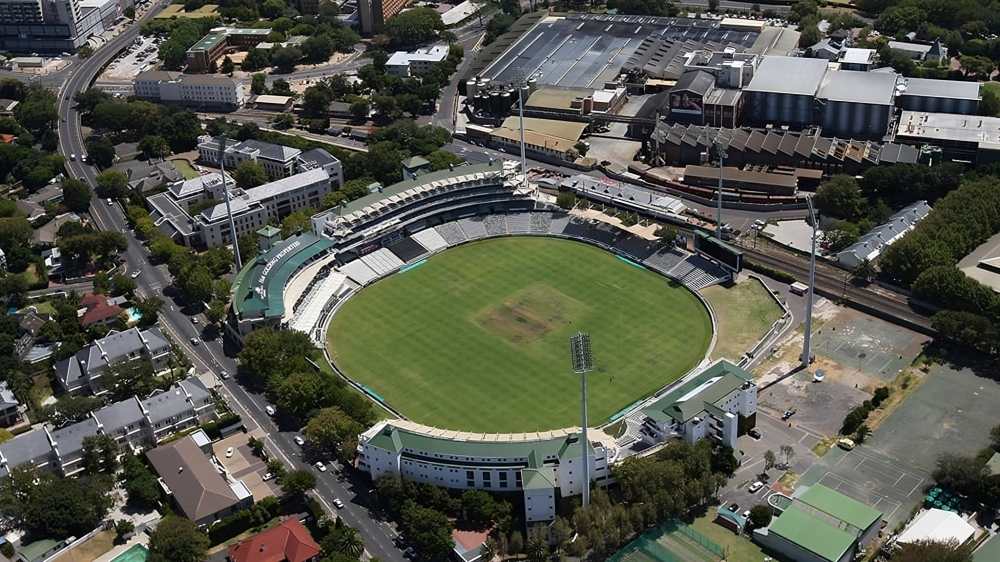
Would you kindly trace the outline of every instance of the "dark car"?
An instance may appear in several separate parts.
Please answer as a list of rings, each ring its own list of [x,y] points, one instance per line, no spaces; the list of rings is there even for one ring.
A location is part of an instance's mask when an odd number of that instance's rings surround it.
[[[734,513],[738,513],[739,507],[738,503],[733,502],[735,503],[731,503],[728,507],[729,511],[730,511]]]
[[[748,431],[748,435],[752,438],[756,440],[757,440],[761,439],[762,435],[760,431],[756,428],[753,428]]]
[[[795,414],[797,410],[794,408],[792,408],[787,410],[783,413],[782,418],[783,420],[787,420]]]

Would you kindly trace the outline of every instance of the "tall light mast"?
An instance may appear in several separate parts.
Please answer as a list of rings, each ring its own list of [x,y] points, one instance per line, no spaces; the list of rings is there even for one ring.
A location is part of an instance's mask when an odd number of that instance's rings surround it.
[[[582,406],[581,425],[581,436],[583,471],[582,504],[586,508],[590,502],[590,466],[589,451],[590,447],[587,432],[588,423],[587,400],[587,373],[593,370],[593,360],[589,333],[579,332],[570,338],[570,345],[572,368],[575,373],[581,375],[581,402]]]
[[[230,192],[226,181],[225,166],[225,147],[226,139],[225,135],[221,135],[219,145],[221,177],[225,201],[233,246],[236,265],[236,271],[239,272],[242,268],[242,262],[238,243],[238,239],[230,202]]]

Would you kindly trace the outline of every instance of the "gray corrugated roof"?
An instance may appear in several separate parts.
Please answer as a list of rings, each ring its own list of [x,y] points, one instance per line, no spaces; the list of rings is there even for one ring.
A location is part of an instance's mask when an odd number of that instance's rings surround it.
[[[59,429],[52,430],[52,436],[55,441],[60,454],[64,458],[73,456],[82,450],[83,440],[89,436],[97,435],[97,423],[91,416],[82,421]]]
[[[6,381],[0,381],[0,407],[18,406],[20,403],[11,390],[10,390]]]
[[[951,80],[944,80],[917,78],[906,78],[904,83],[906,87],[901,94],[914,96],[977,100],[981,98],[980,91],[981,83]]]
[[[709,92],[715,85],[715,77],[706,71],[698,70],[686,72],[682,75],[672,90],[677,91],[689,91],[703,96]]]
[[[814,95],[818,90],[827,71],[827,61],[820,59],[815,59],[781,56],[764,56],[750,83],[744,91],[767,93],[779,93],[799,95]]]
[[[7,461],[7,466],[12,469],[17,466],[39,458],[51,453],[51,446],[45,431],[39,428],[22,434],[0,445],[0,452]]]
[[[883,105],[892,105],[894,100],[896,81],[896,75],[887,73],[874,73],[859,71],[838,70],[827,73],[819,90],[817,97],[830,101]]]
[[[235,150],[255,150],[259,151],[259,156],[268,159],[283,162],[290,161],[301,154],[301,150],[281,145],[260,141],[253,139],[249,139],[232,148]]]
[[[129,425],[133,425],[141,422],[143,418],[138,402],[133,398],[114,403],[98,410],[94,414],[97,419],[104,427],[104,431],[108,433],[113,433]]]

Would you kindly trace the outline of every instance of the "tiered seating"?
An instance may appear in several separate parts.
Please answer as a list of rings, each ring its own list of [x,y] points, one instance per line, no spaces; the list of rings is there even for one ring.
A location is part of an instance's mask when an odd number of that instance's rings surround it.
[[[644,260],[653,254],[657,248],[658,242],[648,240],[629,234],[622,234],[614,243],[614,247],[620,251],[640,261]]]
[[[506,216],[502,214],[492,214],[484,217],[483,224],[488,235],[493,236],[508,235]]]
[[[508,228],[510,234],[528,234],[531,230],[531,213],[527,212],[516,212],[514,213],[509,213],[506,217]]]
[[[405,264],[416,260],[426,255],[429,251],[425,247],[411,237],[406,237],[386,247]]]
[[[322,313],[324,308],[329,301],[341,292],[348,277],[342,273],[332,271],[315,286],[297,310],[291,322],[290,327],[295,330],[306,333],[311,334]]]
[[[429,229],[438,233],[449,246],[459,244],[468,240],[468,236],[466,234],[457,222],[450,222],[438,226],[433,229]]]
[[[695,292],[701,289],[723,281],[728,278],[727,272],[720,266],[705,258],[698,255],[692,255],[682,262],[671,271],[672,275]]]
[[[338,268],[359,285],[363,286],[380,277],[372,268],[367,265],[360,259],[356,259]]]
[[[392,272],[405,264],[402,260],[386,248],[381,248],[360,258],[368,266],[380,277]]]
[[[687,253],[676,248],[663,248],[642,261],[644,264],[664,274],[668,273],[682,261],[687,257]]]
[[[436,252],[448,247],[449,243],[438,231],[433,228],[428,228],[412,235],[412,238],[424,247],[431,253]]]
[[[548,212],[535,212],[530,214],[530,232],[536,234],[548,234],[552,221],[552,214]]]
[[[459,220],[457,224],[467,236],[469,240],[474,240],[486,237],[487,233],[483,217],[478,217],[478,216]]]
[[[551,218],[551,223],[549,229],[549,233],[554,234],[563,234],[570,221],[569,215],[565,214],[554,214]]]

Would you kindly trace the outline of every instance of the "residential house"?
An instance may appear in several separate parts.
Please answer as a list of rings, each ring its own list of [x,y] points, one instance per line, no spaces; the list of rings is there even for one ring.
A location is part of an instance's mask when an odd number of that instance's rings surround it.
[[[116,305],[111,304],[105,295],[97,293],[88,293],[81,298],[81,303],[82,308],[78,311],[79,322],[82,327],[87,328],[97,325],[110,325],[120,318],[123,313],[123,309]]]
[[[315,541],[306,527],[299,521],[295,519],[287,519],[279,524],[255,535],[229,548],[227,559],[231,562],[315,562],[320,558],[321,548]]]

